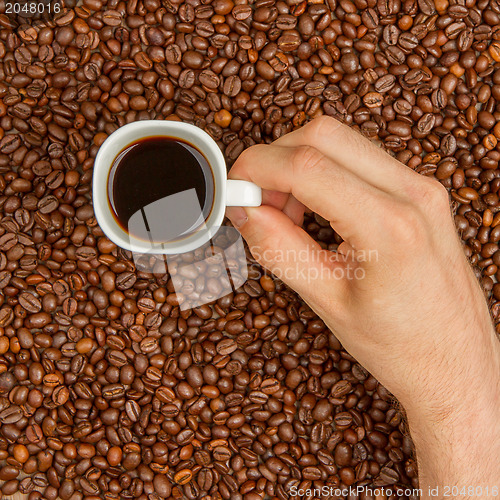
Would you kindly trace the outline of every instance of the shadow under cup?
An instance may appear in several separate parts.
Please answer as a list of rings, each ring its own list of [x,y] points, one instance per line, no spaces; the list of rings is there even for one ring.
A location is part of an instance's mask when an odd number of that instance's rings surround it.
[[[142,241],[148,246],[155,247],[163,243],[180,242],[197,231],[203,230],[213,208],[215,193],[215,184],[213,171],[206,157],[196,146],[179,138],[167,136],[152,136],[139,139],[123,148],[114,159],[108,176],[107,191],[110,208],[116,223],[131,237]]]

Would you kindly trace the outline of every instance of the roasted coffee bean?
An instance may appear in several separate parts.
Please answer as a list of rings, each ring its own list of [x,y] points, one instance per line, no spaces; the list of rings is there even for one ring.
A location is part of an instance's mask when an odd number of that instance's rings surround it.
[[[6,408],[0,412],[0,421],[3,424],[13,424],[17,422],[23,417],[22,410],[19,406],[13,405]]]
[[[210,3],[112,2],[86,0],[78,7],[72,0],[48,25],[18,27],[15,34],[0,27],[0,354],[0,484],[4,496],[16,492],[65,500],[80,495],[97,498],[234,498],[287,497],[291,486],[335,479],[345,484],[393,485],[397,488],[417,487],[417,471],[401,413],[389,405],[389,393],[343,350],[341,345],[299,297],[256,265],[244,286],[223,298],[215,264],[208,279],[203,279],[204,268],[143,270],[136,258],[110,242],[96,224],[91,201],[91,174],[95,155],[106,137],[123,124],[142,119],[172,119],[190,122],[206,130],[219,144],[230,166],[249,145],[270,142],[322,114],[333,116],[393,152],[395,157],[422,175],[433,176],[451,192],[453,214],[468,257],[477,266],[497,324],[500,320],[498,276],[500,229],[497,170],[500,108],[500,46],[497,40],[498,8],[480,3],[472,7],[453,1],[448,7],[429,0],[401,4],[393,0],[371,2],[257,2],[254,6],[221,0]],[[341,239],[325,220],[307,212],[303,227],[323,248],[335,250]],[[179,304],[194,290],[210,302],[204,307],[180,310]],[[184,280],[182,293],[173,292],[178,279]]]
[[[388,74],[378,79],[374,86],[376,91],[382,93],[390,91],[394,86],[396,81],[396,77],[394,75]]]

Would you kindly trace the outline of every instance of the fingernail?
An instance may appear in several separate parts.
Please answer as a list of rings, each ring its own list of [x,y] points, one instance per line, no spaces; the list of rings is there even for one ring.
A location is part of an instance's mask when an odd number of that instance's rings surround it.
[[[248,217],[246,211],[241,207],[226,207],[226,215],[231,221],[235,228],[239,229],[248,221]]]

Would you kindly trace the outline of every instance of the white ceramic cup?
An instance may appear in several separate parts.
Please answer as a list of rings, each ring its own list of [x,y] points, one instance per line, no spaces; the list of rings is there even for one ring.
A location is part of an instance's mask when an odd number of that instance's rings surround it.
[[[95,159],[93,174],[93,205],[97,221],[108,238],[122,248],[138,253],[167,254],[178,254],[191,251],[208,242],[216,233],[222,224],[226,206],[259,206],[262,201],[261,188],[251,182],[236,180],[228,180],[225,160],[216,142],[205,132],[194,125],[173,121],[146,120],[134,122],[121,127],[111,134],[101,146]],[[108,194],[111,170],[118,155],[126,148],[144,138],[162,136],[176,138],[193,145],[204,155],[211,168],[214,181],[214,196],[212,208],[208,217],[200,227],[186,236],[169,241],[152,243],[134,236],[123,229],[117,221]],[[171,213],[160,214],[161,224],[169,224],[169,218],[176,217],[175,210],[167,210]],[[165,163],[170,160],[165,157]]]

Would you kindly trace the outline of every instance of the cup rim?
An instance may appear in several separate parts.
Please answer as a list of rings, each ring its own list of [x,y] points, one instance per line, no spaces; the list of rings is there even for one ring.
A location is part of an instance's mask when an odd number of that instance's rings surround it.
[[[227,172],[224,157],[217,144],[208,133],[194,125],[177,121],[141,120],[124,125],[109,135],[100,147],[94,161],[92,195],[92,201],[97,222],[107,237],[117,245],[132,252],[156,254],[177,254],[191,251],[201,246],[213,237],[223,222],[225,210]],[[157,136],[169,136],[193,143],[206,157],[211,168],[214,179],[214,199],[211,212],[203,229],[197,231],[181,240],[170,242],[158,243],[153,246],[142,240],[134,237],[122,229],[115,220],[108,196],[108,178],[114,159],[122,150],[140,139]]]

